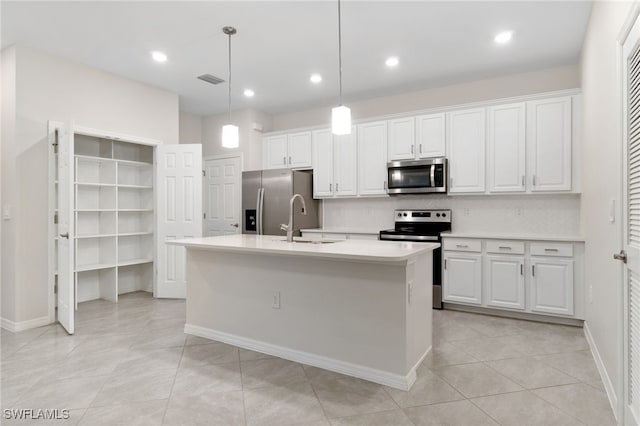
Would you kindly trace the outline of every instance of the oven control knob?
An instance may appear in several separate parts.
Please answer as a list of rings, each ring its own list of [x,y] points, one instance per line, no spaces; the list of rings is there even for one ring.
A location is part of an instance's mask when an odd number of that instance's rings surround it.
[[[436,217],[440,217],[440,213],[436,213]],[[444,215],[443,214],[443,216],[444,216]]]
[[[403,213],[403,216],[406,217],[407,215],[407,213]]]
[[[446,217],[446,213],[442,213],[442,217]]]
[[[398,217],[402,217],[402,214],[400,213],[397,214]]]

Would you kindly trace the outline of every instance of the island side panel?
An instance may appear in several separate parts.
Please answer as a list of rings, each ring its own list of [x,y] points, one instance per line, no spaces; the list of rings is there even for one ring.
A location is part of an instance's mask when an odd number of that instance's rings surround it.
[[[417,367],[432,348],[432,325],[433,275],[432,271],[433,263],[433,256],[431,252],[417,256],[407,263],[407,293],[407,302],[407,340],[408,344],[407,357],[407,366],[411,369]]]
[[[214,332],[244,338],[404,376],[408,375],[407,358],[406,263],[384,264],[353,262],[314,258],[234,253],[187,248],[187,328],[194,326]],[[280,293],[280,309],[272,308],[273,296]]]

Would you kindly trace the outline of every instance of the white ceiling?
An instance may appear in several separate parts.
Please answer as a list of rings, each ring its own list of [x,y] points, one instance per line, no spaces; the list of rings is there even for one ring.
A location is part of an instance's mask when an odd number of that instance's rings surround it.
[[[2,2],[2,48],[15,43],[32,47],[178,93],[182,110],[203,115],[224,112],[227,107],[227,84],[212,86],[195,78],[206,72],[227,79],[227,39],[220,29],[227,24],[237,27],[238,33],[232,40],[233,66],[233,109],[251,107],[274,113],[337,103],[337,1],[185,2]],[[533,2],[379,1],[370,2],[343,0],[343,79],[345,100],[358,99],[542,68],[578,63],[592,2],[573,1]],[[504,30],[514,30],[513,40],[506,46],[495,45],[493,35]],[[150,50],[161,50],[170,57],[166,64],[157,64],[150,59]],[[392,54],[400,57],[400,65],[394,69],[387,69],[383,61]],[[314,72],[321,73],[324,79],[318,86],[309,83],[309,75]],[[255,98],[247,99],[241,93],[247,86],[256,91]]]

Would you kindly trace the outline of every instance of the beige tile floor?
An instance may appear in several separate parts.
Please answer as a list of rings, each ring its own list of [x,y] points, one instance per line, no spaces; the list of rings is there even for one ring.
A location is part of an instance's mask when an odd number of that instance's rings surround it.
[[[49,326],[14,334],[1,331],[2,408],[63,408],[71,410],[71,419],[48,424],[112,425],[422,425],[614,425],[615,420],[581,329],[448,311],[434,311],[434,350],[419,369],[417,382],[409,393],[365,381],[183,334],[184,301],[153,299],[143,292],[122,296],[118,305],[100,300],[81,304],[77,317],[76,335],[70,337],[58,326]]]

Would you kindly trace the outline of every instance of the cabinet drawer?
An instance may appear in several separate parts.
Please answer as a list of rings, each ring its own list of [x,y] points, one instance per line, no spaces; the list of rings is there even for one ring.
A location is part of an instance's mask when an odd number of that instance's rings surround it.
[[[524,242],[515,241],[493,240],[487,240],[486,243],[486,251],[489,253],[517,254],[524,254]]]
[[[348,234],[348,238],[351,240],[378,240],[379,238],[378,234]]]
[[[481,240],[471,239],[443,239],[443,249],[446,250],[462,251],[471,252],[481,252],[482,248]]]
[[[539,243],[531,243],[530,249],[531,255],[538,256],[550,256],[573,257],[573,244],[567,243]]]

